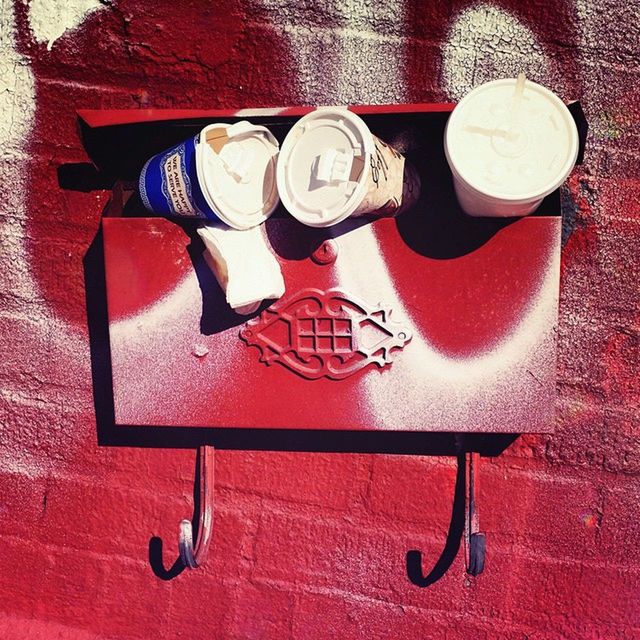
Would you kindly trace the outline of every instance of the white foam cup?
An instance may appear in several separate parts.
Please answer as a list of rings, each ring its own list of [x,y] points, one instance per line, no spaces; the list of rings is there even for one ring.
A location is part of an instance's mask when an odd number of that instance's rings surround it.
[[[516,79],[501,79],[481,85],[465,96],[455,108],[448,119],[444,137],[445,154],[453,176],[456,195],[462,209],[469,215],[498,217],[523,216],[533,212],[546,196],[558,188],[571,172],[577,158],[579,142],[576,125],[566,105],[552,92],[539,84],[526,80],[522,74]]]
[[[370,214],[380,217],[397,215],[409,208],[417,201],[420,190],[420,179],[414,167],[397,151],[374,135],[360,117],[343,107],[324,107],[315,110],[299,120],[288,133],[281,147],[277,167],[277,184],[281,200],[289,212],[302,223],[314,227],[327,227],[338,223],[349,217]]]

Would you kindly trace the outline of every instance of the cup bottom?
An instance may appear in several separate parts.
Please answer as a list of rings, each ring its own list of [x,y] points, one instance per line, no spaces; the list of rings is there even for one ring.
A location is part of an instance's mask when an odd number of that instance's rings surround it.
[[[533,200],[515,202],[498,198],[493,198],[486,196],[468,188],[466,185],[454,176],[454,186],[457,199],[460,206],[467,215],[478,217],[522,217],[534,212],[539,207],[544,198],[540,198]]]

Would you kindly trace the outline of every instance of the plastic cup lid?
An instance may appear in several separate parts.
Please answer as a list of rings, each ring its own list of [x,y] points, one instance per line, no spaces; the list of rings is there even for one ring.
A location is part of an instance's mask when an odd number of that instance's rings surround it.
[[[276,183],[276,173],[278,142],[266,127],[254,125],[245,120],[232,125],[224,124],[211,124],[202,130],[196,152],[196,162],[198,177],[203,194],[209,205],[224,222],[235,229],[245,229],[259,225],[274,211],[279,201]]]
[[[368,174],[370,170],[370,158],[375,148],[372,135],[362,118],[342,107],[322,107],[306,115],[294,125],[283,142],[278,161],[277,172],[277,183],[281,200],[291,214],[306,225],[317,227],[323,227],[335,224],[347,218],[358,206],[366,193]]]
[[[514,201],[522,201],[543,197],[557,188],[567,177],[575,163],[578,151],[578,137],[576,125],[565,104],[552,92],[536,83],[526,80],[522,76],[518,79],[503,79],[490,82],[478,87],[465,96],[453,111],[448,121],[445,136],[445,152],[453,173],[470,187],[489,197]]]

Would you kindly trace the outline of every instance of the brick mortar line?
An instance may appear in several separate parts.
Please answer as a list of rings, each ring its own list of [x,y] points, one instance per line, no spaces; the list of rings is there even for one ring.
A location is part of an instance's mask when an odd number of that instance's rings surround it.
[[[584,557],[578,558],[565,557],[559,558],[554,554],[542,555],[538,552],[530,552],[530,545],[521,546],[517,544],[493,544],[492,548],[503,551],[507,551],[509,556],[519,559],[532,560],[539,564],[552,564],[560,566],[583,566],[598,569],[611,569],[616,570],[626,575],[640,575],[640,568],[638,564],[630,566],[628,562],[613,562]],[[387,533],[398,533],[378,528],[367,528],[357,527],[358,532]],[[75,535],[78,540],[85,539],[104,539],[104,537],[90,533],[79,533]],[[231,508],[223,507],[217,509],[218,513],[230,515],[242,515],[243,512],[238,512]],[[65,543],[58,545],[45,545],[50,547],[63,550],[75,547]],[[143,497],[150,495],[145,491],[127,489],[127,493],[136,494]],[[345,531],[344,523],[337,522],[335,527],[327,527],[333,531]],[[110,558],[119,555],[87,552],[87,555]],[[24,543],[24,537],[4,534],[0,537],[5,537],[19,541]],[[57,479],[60,476],[48,475],[46,480]],[[442,535],[433,540],[441,543],[443,539]],[[428,542],[432,541],[429,536],[421,536]],[[299,521],[316,522],[302,518],[298,518]],[[12,472],[5,475],[26,475]],[[86,551],[85,547],[80,545],[77,549]],[[78,478],[69,478],[74,481]],[[96,487],[100,483],[95,483]]]
[[[9,144],[2,149],[0,153],[0,162],[18,160],[22,161],[30,159],[30,154],[21,150],[21,147],[12,148]]]
[[[470,618],[468,610],[453,611],[449,609],[422,607],[396,599],[386,600],[366,596],[343,589],[318,586],[303,583],[299,585],[282,580],[272,580],[253,578],[253,582],[287,593],[310,596],[319,595],[370,605],[399,609],[403,613],[409,612],[433,614],[447,621],[454,621],[460,623],[466,623],[473,626],[494,628],[496,620],[508,624],[510,629],[534,631],[539,630],[539,626],[534,627],[520,623],[511,608],[506,609],[506,615],[496,615],[486,616],[475,612]],[[613,625],[605,619],[599,617],[586,624],[592,627],[623,630],[629,630],[629,625]],[[526,607],[522,607],[523,612],[540,616],[540,611]],[[402,597],[397,591],[391,590],[392,598]],[[468,591],[462,591],[461,601],[464,601],[464,596]],[[548,623],[550,619],[549,614],[544,614]]]
[[[93,238],[87,238],[82,242],[77,238],[60,238],[49,233],[45,234],[37,234],[36,237],[29,233],[28,223],[25,219],[25,224],[16,225],[12,224],[9,233],[0,235],[0,237],[13,238],[17,239],[46,242],[47,246],[51,246],[55,249],[67,249],[71,255],[55,256],[67,260],[84,258],[83,251],[86,251]],[[71,230],[80,231],[84,234],[91,235],[95,235],[99,229],[99,222],[97,214],[95,224],[68,226],[64,225],[64,221],[60,220],[60,225],[67,230]],[[29,264],[28,260],[24,259],[22,263]],[[16,221],[21,222],[22,218],[16,218]],[[12,228],[19,225],[18,229]],[[60,258],[57,262],[63,262]],[[19,233],[21,231],[26,233]]]
[[[559,557],[554,554],[543,556],[546,560],[551,560],[554,564],[567,565],[575,565],[586,564],[591,567],[606,568],[613,568],[638,572],[640,568],[640,563],[631,567],[626,563],[614,563],[604,560],[600,561],[581,558],[576,558],[571,556]],[[368,518],[361,522],[357,521],[348,523],[349,528],[364,534],[398,534],[397,529],[388,529],[382,526],[363,526],[371,523],[372,519]],[[530,546],[520,546],[516,543],[508,543],[495,546],[499,549],[514,551],[513,556],[536,561],[540,556],[536,551],[532,551]],[[269,515],[275,514],[303,523],[318,524],[317,520],[299,516],[294,513],[270,510]],[[347,528],[343,521],[332,521],[324,520],[319,526],[335,531]],[[434,536],[417,533],[419,538],[429,543],[434,542],[444,545],[446,534]],[[416,535],[415,531],[407,531],[408,526],[419,528],[423,523],[402,520],[400,524],[404,527],[403,532],[411,536]],[[449,523],[447,519],[446,528],[448,533]],[[502,535],[498,531],[496,535]]]
[[[268,492],[263,492],[257,489],[255,491],[243,488],[238,488],[227,484],[215,487],[216,492],[223,491],[230,496],[235,494],[258,499],[261,503],[265,501],[270,504],[276,504],[285,507],[279,512],[288,513],[286,506],[291,505],[308,507],[312,510],[316,509],[321,512],[329,511],[333,513],[347,513],[354,507],[348,504],[345,508],[339,507],[333,507],[327,504],[320,504],[303,500],[288,499],[286,497],[274,495]],[[246,502],[250,505],[250,500]]]
[[[274,588],[279,591],[284,591],[295,594],[316,594],[336,597],[340,596],[348,599],[367,604],[381,605],[396,607],[401,607],[398,603],[392,602],[353,592],[335,587],[325,587],[309,583],[292,583],[281,579],[271,578],[251,577],[251,583]],[[444,609],[443,612],[448,612]]]
[[[45,473],[37,477],[49,482],[67,482],[72,485],[88,487],[105,487],[105,482],[103,478],[92,483],[84,480],[91,478],[96,478],[95,471],[84,473],[76,470],[71,475],[59,472],[56,464],[46,465]],[[122,488],[134,494],[157,497],[166,497],[156,491],[133,489],[128,485],[117,485],[118,489]],[[19,470],[6,470],[0,467],[0,478],[15,476],[28,479],[33,478],[28,472]],[[41,462],[49,462],[58,463],[63,461],[60,459],[52,459],[47,455],[43,455],[38,457],[32,456],[31,458],[34,463]],[[55,488],[48,485],[49,491]]]
[[[343,521],[331,520],[324,520],[319,526],[330,531],[343,531],[347,528],[365,535],[380,534],[391,536],[397,535],[399,531],[408,537],[415,537],[429,544],[444,546],[449,528],[449,520],[437,530],[441,533],[435,534],[436,528],[425,526],[424,523],[404,520],[400,521],[382,516],[386,521],[376,525],[372,523],[372,518],[359,518],[347,524]],[[535,560],[540,557],[534,553],[520,553],[519,550],[530,551],[529,547],[507,542],[508,543],[496,545],[496,549],[514,551],[512,555],[516,557]],[[569,555],[559,558],[555,555],[543,556],[560,564],[573,565],[578,565],[583,562],[582,558],[576,558]],[[292,513],[275,512],[282,516],[286,516],[281,520],[291,519],[303,524],[319,524],[315,518],[302,517]],[[593,562],[593,566],[606,567],[614,566],[621,569],[628,568],[625,564],[614,564],[603,561],[598,564]],[[389,522],[398,522],[398,528],[389,528],[385,526]],[[508,537],[509,533],[503,533],[497,532],[497,535]],[[271,509],[270,514],[275,513]]]
[[[264,512],[263,507],[266,503],[269,507],[268,516],[278,515],[281,522],[292,519],[299,523],[315,525],[330,531],[343,531],[347,528],[365,534],[384,534],[393,537],[409,525],[413,526],[422,530],[407,532],[412,536],[417,536],[428,543],[444,545],[447,533],[442,533],[442,528],[425,531],[424,523],[415,523],[397,520],[382,515],[380,520],[388,520],[377,525],[371,525],[372,519],[379,518],[378,514],[365,511],[360,515],[356,514],[352,521],[346,522],[344,517],[330,518],[323,517],[322,521],[318,521],[317,514],[327,515],[328,508],[320,505],[314,506],[309,514],[301,515],[299,510],[291,509],[292,510],[282,509],[282,502],[270,500],[265,496],[261,499],[256,496],[257,503],[254,508],[254,513],[259,515]],[[349,514],[349,510],[331,510],[331,514]],[[236,511],[232,508],[228,511],[241,515],[247,512],[244,510]],[[394,528],[384,526],[390,522],[397,522],[398,526]],[[298,503],[289,502],[284,504],[293,506]],[[444,527],[448,530],[448,517]],[[435,530],[441,532],[436,534]],[[310,506],[306,504],[302,506]]]
[[[506,617],[498,615],[486,616],[475,613],[470,619],[468,611],[453,611],[449,609],[422,607],[396,600],[385,600],[338,588],[323,587],[318,585],[290,583],[284,580],[255,578],[251,581],[283,592],[299,595],[321,595],[334,598],[338,598],[367,605],[382,606],[398,609],[404,614],[409,612],[433,614],[441,618],[446,622],[459,622],[466,623],[470,626],[479,627],[488,626],[494,628],[496,619],[509,625],[511,629],[534,631],[534,627],[520,623],[513,617],[510,608]],[[392,597],[398,597],[398,591],[391,590]],[[608,629],[611,625],[605,623]],[[467,592],[461,591],[464,596]]]
[[[0,534],[0,540],[6,540],[16,542],[28,547],[33,546],[28,543],[33,542],[37,543],[37,547],[42,550],[46,550],[53,552],[65,551],[65,553],[59,554],[63,557],[70,555],[76,556],[79,555],[101,560],[105,561],[110,561],[116,559],[121,562],[123,561],[128,564],[146,568],[150,570],[148,560],[143,560],[126,555],[116,553],[108,554],[98,552],[90,550],[85,547],[73,548],[67,543],[63,545],[56,545],[32,538],[25,540],[24,536],[19,536],[7,534]],[[116,542],[114,542],[114,549],[118,549]]]
[[[636,66],[630,66],[623,62],[611,61],[602,58],[600,54],[604,52],[613,52],[620,53],[620,51],[613,46],[611,49],[591,47],[583,44],[576,44],[573,48],[574,51],[587,55],[580,57],[580,63],[586,67],[610,69],[619,72],[623,72],[625,75],[629,73],[640,72],[640,64]],[[623,50],[623,54],[635,62],[637,61],[637,54],[632,48],[628,52]]]
[[[248,498],[244,503],[251,506],[253,502],[252,498],[260,502],[264,501],[281,507],[276,513],[283,515],[294,515],[298,513],[288,507],[300,505],[308,507],[311,512],[321,512],[327,509],[336,514],[348,513],[353,507],[352,503],[343,508],[280,496],[257,488],[255,490],[237,487],[232,484],[226,483],[216,486],[216,492],[223,492],[226,498],[241,496]],[[19,394],[24,390],[20,387],[13,390],[0,389],[0,396],[11,404],[28,408],[49,409],[61,415],[82,418],[86,416],[91,403],[77,411],[53,400]],[[501,467],[495,469],[491,476],[501,476],[506,468],[512,474],[524,479],[532,479],[534,485],[543,483],[554,486],[563,485],[578,487],[591,484],[593,479],[587,471],[578,477],[570,478],[545,473],[541,474],[538,469],[529,470],[511,466]],[[66,392],[76,388],[53,383],[43,383],[43,386],[59,392]],[[358,502],[364,513],[391,519],[382,511],[372,511],[363,504]],[[562,463],[570,471],[583,469],[583,465]],[[620,473],[603,470],[606,475],[618,478]],[[90,388],[88,385],[78,397],[82,399]],[[74,477],[72,476],[60,475],[61,479]],[[526,460],[513,455],[513,459]],[[159,473],[158,478],[166,477]],[[402,522],[414,522],[409,519]],[[542,457],[538,462],[545,462]],[[190,480],[185,475],[185,482]],[[505,483],[510,480],[507,476]],[[129,486],[123,483],[123,487]]]
[[[97,478],[94,472],[80,473],[76,470],[70,474],[57,472],[56,466],[52,465],[45,478],[49,483],[48,488],[50,492],[55,491],[63,495],[67,492],[51,484],[57,482],[66,483],[80,488],[101,489],[108,488],[122,494],[129,493],[133,496],[151,498],[160,503],[165,504],[167,497],[172,497],[176,503],[188,503],[191,509],[191,488],[186,487],[183,493],[173,491],[168,488],[159,493],[158,489],[137,488],[129,483],[109,482],[110,478]],[[28,477],[25,473],[10,470],[6,471],[0,467],[0,478],[10,476]],[[216,506],[213,511],[234,513],[233,508]],[[33,460],[50,460],[49,456],[44,455]],[[175,480],[176,484],[181,482],[180,478]],[[162,478],[171,479],[167,475]]]
[[[311,35],[319,31],[332,33],[343,34],[357,38],[383,41],[416,42],[427,44],[440,48],[446,43],[446,38],[436,39],[432,36],[422,37],[418,35],[408,35],[404,33],[385,33],[373,30],[347,26],[340,24],[329,26],[324,26],[315,23],[303,24],[299,22],[287,22],[275,24],[267,21],[249,20],[244,23],[247,27],[271,31],[275,30],[298,32],[305,32]],[[633,48],[621,51],[612,45],[611,49],[604,47],[592,47],[587,44],[566,42],[559,40],[551,40],[547,41],[540,41],[541,48],[545,50],[555,47],[571,53],[577,51],[589,54],[600,54],[604,52],[622,53],[635,61]],[[581,59],[582,63],[594,66],[602,66],[625,72],[640,70],[640,65],[636,67],[631,67],[621,62],[605,60],[598,56],[586,55]],[[475,51],[477,47],[472,44],[459,43],[458,47],[462,49]],[[505,53],[514,54],[513,48],[498,51]]]
[[[616,477],[620,476],[620,472],[612,472],[605,469],[601,469],[599,464],[594,463],[587,466],[579,462],[574,463],[559,461],[550,461],[542,451],[537,458],[530,458],[526,456],[520,456],[513,454],[505,458],[505,464],[504,468],[510,472],[517,469],[522,470],[522,467],[515,464],[515,461],[533,460],[536,465],[543,465],[548,468],[550,467],[557,471],[559,465],[575,475],[577,480],[586,480],[585,484],[594,480],[593,470],[595,465],[598,471]],[[629,477],[628,473],[623,476]]]

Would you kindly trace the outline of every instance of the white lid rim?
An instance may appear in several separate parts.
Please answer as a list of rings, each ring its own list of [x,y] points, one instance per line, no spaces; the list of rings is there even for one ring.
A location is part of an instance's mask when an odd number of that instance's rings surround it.
[[[491,199],[498,199],[514,203],[530,201],[543,198],[557,189],[567,178],[573,169],[579,153],[579,137],[575,122],[565,103],[549,89],[527,78],[526,82],[545,95],[556,105],[564,117],[570,137],[570,151],[564,164],[554,180],[547,183],[536,191],[523,194],[507,194],[496,192],[490,193],[485,190],[466,177],[453,165],[448,147],[448,140],[449,128],[457,109],[465,104],[475,93],[493,86],[516,83],[517,78],[507,78],[490,81],[476,87],[463,98],[454,109],[446,122],[444,137],[444,151],[449,166],[454,176],[466,186],[479,194]]]
[[[276,209],[280,202],[277,186],[275,183],[271,193],[275,192],[275,197],[271,207],[265,211],[251,213],[244,216],[247,224],[243,224],[231,218],[223,211],[224,207],[219,206],[219,202],[216,202],[216,194],[211,193],[204,175],[204,154],[202,153],[203,135],[210,129],[219,127],[227,129],[231,125],[227,123],[213,123],[204,127],[198,135],[195,145],[196,165],[196,171],[201,191],[205,200],[216,216],[225,224],[237,230],[245,230],[258,226],[268,219]],[[274,161],[273,156],[270,162]]]

